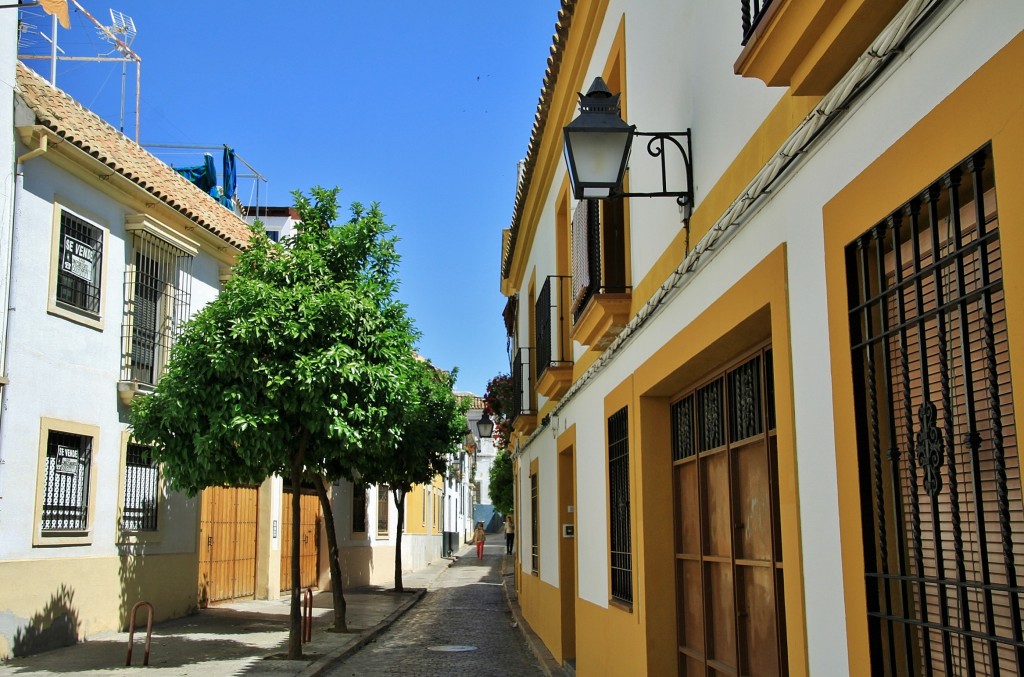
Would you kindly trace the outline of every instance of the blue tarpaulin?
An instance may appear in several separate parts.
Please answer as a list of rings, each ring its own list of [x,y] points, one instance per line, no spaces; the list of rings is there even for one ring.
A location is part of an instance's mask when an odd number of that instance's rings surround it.
[[[226,204],[230,205],[230,203],[235,194],[237,177],[236,172],[236,162],[234,150],[225,145],[223,156],[223,192],[222,201],[226,200]]]
[[[208,153],[204,155],[204,164],[195,166],[178,168],[174,170],[205,192],[209,193],[217,184],[217,178],[216,171],[212,155]]]

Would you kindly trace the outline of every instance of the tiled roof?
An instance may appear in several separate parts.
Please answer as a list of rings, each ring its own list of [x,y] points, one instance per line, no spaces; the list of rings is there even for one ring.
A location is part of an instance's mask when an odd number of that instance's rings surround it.
[[[250,238],[249,226],[246,222],[180,175],[173,169],[121,133],[59,89],[52,87],[41,77],[22,63],[17,63],[17,81],[19,93],[36,117],[39,123],[144,189],[158,199],[194,222],[235,247],[244,247]]]
[[[541,138],[547,119],[569,32],[578,0],[562,0],[546,70],[528,148],[521,180],[518,185],[509,237],[502,255],[502,277],[508,276],[519,232],[526,195],[537,160]]]

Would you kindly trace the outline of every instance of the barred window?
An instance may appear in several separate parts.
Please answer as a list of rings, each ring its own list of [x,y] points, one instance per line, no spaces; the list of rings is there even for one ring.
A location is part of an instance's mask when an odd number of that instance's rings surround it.
[[[84,531],[88,528],[89,486],[92,446],[92,437],[50,430],[47,439],[44,494],[42,512],[42,530]]]
[[[628,603],[632,603],[632,580],[630,514],[628,415],[628,408],[624,407],[608,419],[608,445],[610,526],[611,592],[613,598]]]
[[[535,574],[539,573],[539,552],[540,548],[539,541],[539,490],[538,475],[536,472],[530,475],[531,489],[531,571]]]
[[[378,486],[377,495],[377,529],[378,535],[387,535],[389,532],[389,489],[388,485],[384,484]]]
[[[124,499],[121,529],[128,531],[155,531],[157,527],[157,515],[159,484],[159,466],[152,457],[150,447],[129,443],[126,450],[124,484]]]
[[[59,269],[57,274],[56,297],[58,302],[92,313],[99,313],[100,305],[103,241],[103,230],[64,210],[61,210],[60,220]]]
[[[125,278],[125,323],[123,329],[124,355],[123,360],[122,379],[151,385],[155,384],[166,365],[174,342],[189,314],[192,275],[191,270],[193,256],[145,231],[134,231],[132,240],[133,256]]]
[[[367,488],[365,484],[359,483],[353,485],[352,522],[352,533],[365,533],[367,530]]]

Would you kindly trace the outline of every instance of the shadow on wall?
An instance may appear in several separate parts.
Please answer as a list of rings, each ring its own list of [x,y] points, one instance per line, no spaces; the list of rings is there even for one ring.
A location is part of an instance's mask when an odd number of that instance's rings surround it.
[[[22,657],[62,647],[76,644],[79,639],[78,635],[80,624],[78,613],[73,604],[74,591],[63,584],[58,591],[52,595],[49,601],[42,611],[35,614],[24,628],[18,629],[14,635],[12,648],[14,657]]]
[[[142,599],[142,593],[138,579],[137,569],[143,556],[143,552],[136,552],[137,546],[122,544],[118,546],[119,552],[119,571],[120,589],[119,612],[119,626],[122,631],[129,630],[129,617],[132,606],[138,601]],[[146,617],[144,611],[140,616],[144,624]]]

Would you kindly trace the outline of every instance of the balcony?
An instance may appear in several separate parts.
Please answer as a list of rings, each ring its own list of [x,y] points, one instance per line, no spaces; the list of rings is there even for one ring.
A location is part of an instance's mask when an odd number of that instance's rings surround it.
[[[573,263],[572,294],[574,301],[572,338],[580,343],[593,349],[604,350],[626,326],[631,314],[631,288],[626,284],[625,221],[625,207],[623,199],[602,200],[586,200],[579,203],[573,218]]]
[[[536,332],[537,392],[549,399],[559,399],[567,391],[572,379],[573,367],[571,348],[569,317],[570,319],[571,276],[548,276],[538,296],[535,308]]]
[[[513,409],[510,415],[513,428],[517,433],[530,434],[537,428],[537,421],[535,399],[535,385],[532,360],[534,348],[525,347],[517,350],[513,358],[511,375],[512,385]]]
[[[744,47],[733,69],[738,75],[759,79],[769,86],[787,86],[798,96],[823,95],[828,92],[905,4],[907,0],[741,0],[742,42]]]

